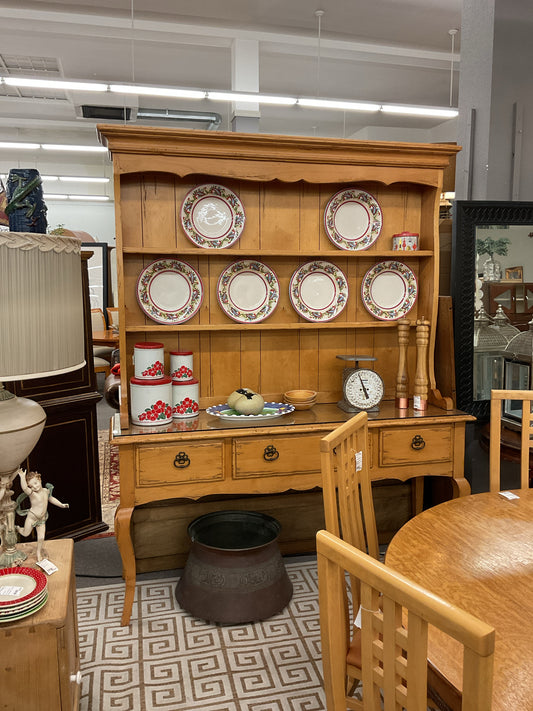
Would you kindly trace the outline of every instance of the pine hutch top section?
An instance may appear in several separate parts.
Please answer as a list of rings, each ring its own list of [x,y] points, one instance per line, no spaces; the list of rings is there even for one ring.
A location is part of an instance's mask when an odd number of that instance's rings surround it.
[[[449,144],[427,144],[360,141],[345,139],[315,138],[260,134],[246,134],[146,127],[98,125],[99,140],[111,151],[116,173],[147,171],[172,172],[182,177],[195,173],[204,173],[230,178],[262,181],[277,180],[292,182],[302,180],[309,182],[377,181],[387,184],[400,181],[438,187],[442,184],[442,172],[459,148]]]
[[[397,260],[409,270],[416,285],[416,298],[407,316],[413,326],[419,318],[430,322],[426,365],[430,392],[435,391],[434,352],[438,298],[438,214],[443,171],[459,147],[446,144],[411,144],[128,126],[99,125],[99,140],[109,148],[114,163],[120,324],[121,380],[121,428],[128,427],[128,395],[134,345],[141,340],[163,342],[167,374],[170,350],[191,350],[194,355],[194,377],[200,381],[200,408],[222,403],[235,388],[246,387],[261,393],[265,400],[279,402],[284,391],[299,387],[318,391],[318,403],[336,403],[341,397],[343,363],[336,354],[363,354],[377,358],[373,365],[385,382],[385,400],[394,400],[398,355],[397,323],[394,319],[383,320],[370,313],[361,296],[364,277],[384,260]],[[138,305],[137,284],[141,272],[160,258],[182,260],[200,276],[202,301],[192,316],[176,324],[156,322]],[[245,223],[239,238],[223,248],[195,244],[186,233],[180,214],[187,195],[198,186],[214,183],[237,195],[245,211]],[[234,319],[222,308],[218,283],[221,276],[242,259],[256,260],[278,279],[279,293],[276,307],[260,323]],[[379,236],[364,249],[345,249],[334,243],[325,226],[325,211],[334,194],[349,188],[365,191],[378,205],[382,215]],[[299,313],[290,294],[292,277],[314,260],[324,260],[347,281],[346,303],[332,318],[312,320]],[[419,233],[418,251],[392,251],[392,235],[406,231]],[[413,327],[406,356],[409,381],[414,384],[417,354]]]

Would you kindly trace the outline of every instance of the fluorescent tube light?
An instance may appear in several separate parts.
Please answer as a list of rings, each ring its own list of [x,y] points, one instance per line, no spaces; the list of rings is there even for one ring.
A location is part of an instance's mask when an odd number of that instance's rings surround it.
[[[78,90],[88,92],[107,92],[108,88],[108,84],[71,81],[63,80],[50,80],[26,78],[14,77],[3,77],[3,82],[8,85],[20,87],[72,90]]]
[[[108,201],[111,199],[107,196],[97,195],[82,195],[68,194],[68,199],[71,200],[94,201]]]
[[[298,105],[306,107],[334,109],[348,110],[363,111],[376,112],[380,110],[381,106],[380,104],[339,100],[305,98],[304,98],[298,98]]]
[[[298,100],[294,97],[281,96],[262,94],[245,93],[233,92],[227,92],[207,91],[207,98],[214,100],[255,103],[264,103],[282,105],[295,105]]]
[[[451,118],[458,116],[458,109],[452,109],[424,107],[398,105],[384,105],[380,109],[385,113],[403,114],[405,115],[434,117]]]
[[[0,148],[11,149],[22,149],[20,150],[30,149],[35,150],[40,148],[40,144],[34,143],[14,142],[10,142],[4,141],[0,143]]]
[[[42,181],[50,182],[59,180],[58,176],[40,175]]]
[[[64,176],[59,176],[58,178],[56,177],[53,179],[57,179],[62,182],[74,182],[97,183],[108,183],[110,178],[102,177],[86,177]]]
[[[68,196],[64,194],[48,194],[44,193],[43,196],[45,200],[67,200]]]
[[[69,151],[76,152],[107,152],[107,148],[103,146],[76,145],[62,144],[41,144],[41,147],[45,150]]]
[[[111,92],[143,95],[152,96],[162,96],[180,98],[202,99],[206,97],[206,92],[202,90],[183,89],[179,89],[160,87],[141,86],[131,85],[117,85],[113,84],[109,86]]]

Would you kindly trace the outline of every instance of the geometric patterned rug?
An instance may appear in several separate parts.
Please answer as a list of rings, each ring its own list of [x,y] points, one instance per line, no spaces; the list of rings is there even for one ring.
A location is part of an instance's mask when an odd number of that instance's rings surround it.
[[[177,577],[137,582],[130,627],[120,627],[124,588],[123,584],[78,589],[77,596],[82,682],[80,711],[322,711],[326,708],[322,685],[316,561],[291,562],[286,560],[285,564],[294,589],[292,600],[282,612],[264,621],[244,625],[222,626],[208,624],[191,616],[180,608],[174,597]]]

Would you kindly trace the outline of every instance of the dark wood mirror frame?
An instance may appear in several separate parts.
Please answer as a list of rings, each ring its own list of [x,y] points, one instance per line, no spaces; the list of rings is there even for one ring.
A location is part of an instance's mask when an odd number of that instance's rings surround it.
[[[457,408],[467,412],[482,420],[489,419],[490,400],[473,400],[473,371],[474,305],[476,266],[476,227],[490,225],[533,225],[533,202],[507,201],[458,201],[453,203],[451,290],[454,313],[454,329],[456,388]]]

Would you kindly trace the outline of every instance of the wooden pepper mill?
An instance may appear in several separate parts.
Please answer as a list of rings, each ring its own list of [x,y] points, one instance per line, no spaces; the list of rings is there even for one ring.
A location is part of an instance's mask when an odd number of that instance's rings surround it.
[[[408,408],[409,402],[409,381],[407,365],[407,351],[409,340],[410,327],[411,323],[409,319],[400,319],[398,322],[398,344],[399,348],[398,367],[396,382],[396,387],[395,406],[400,409],[404,409]]]
[[[420,318],[416,323],[416,336],[417,358],[415,377],[413,403],[413,409],[421,411],[426,411],[428,404],[428,367],[427,358],[429,338],[429,330],[430,322]]]

